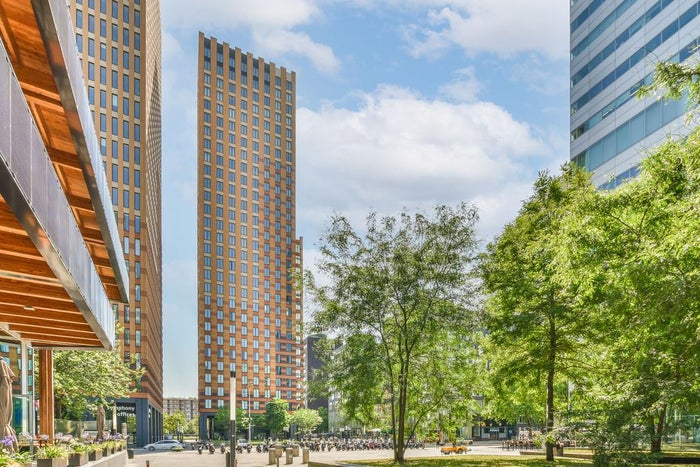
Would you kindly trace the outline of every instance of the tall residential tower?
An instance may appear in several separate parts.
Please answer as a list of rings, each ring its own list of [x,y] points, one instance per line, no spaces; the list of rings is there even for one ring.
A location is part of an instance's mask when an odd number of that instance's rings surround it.
[[[118,424],[125,421],[137,447],[162,438],[162,395],[163,391],[162,336],[161,183],[161,43],[160,6],[158,0],[70,0],[70,4],[83,71],[87,86],[89,104],[110,189],[113,212],[117,222],[129,273],[130,285],[129,304],[113,304],[122,333],[119,337],[124,359],[146,370],[130,398],[117,401]]]
[[[570,13],[571,89],[571,159],[594,173],[594,183],[605,188],[615,187],[625,179],[636,175],[645,150],[651,148],[669,136],[685,136],[690,129],[684,124],[685,102],[659,100],[654,96],[639,99],[634,95],[642,85],[652,83],[655,65],[661,61],[683,62],[690,59],[697,59],[696,49],[700,43],[700,3],[696,0],[573,0]]]
[[[296,234],[295,73],[199,33],[198,90],[198,336],[200,432],[204,437],[210,434],[213,416],[220,407],[229,406],[230,372],[236,371],[238,408],[260,414],[272,398],[286,399],[290,411],[302,403],[303,362],[301,333],[302,313],[301,290],[296,281],[302,265],[302,240]]]

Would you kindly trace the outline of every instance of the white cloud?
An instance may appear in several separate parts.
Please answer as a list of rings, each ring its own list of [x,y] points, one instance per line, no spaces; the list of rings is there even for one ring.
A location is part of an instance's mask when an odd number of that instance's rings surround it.
[[[459,46],[469,55],[480,53],[493,53],[500,56],[509,57],[521,52],[536,51],[552,59],[562,59],[568,56],[568,41],[562,41],[561,37],[568,37],[569,17],[569,2],[565,0],[464,0],[457,1],[414,0],[413,4],[422,4],[434,8],[428,13],[428,25],[413,25],[406,28],[406,36],[412,52],[416,56],[424,56],[438,53],[452,44]]]
[[[172,0],[167,3],[167,8],[163,9],[164,24],[171,28],[182,30],[203,30],[207,35],[215,31],[234,31],[239,28],[248,29],[252,32],[253,46],[256,55],[263,55],[270,59],[291,52],[308,58],[319,71],[328,74],[337,73],[340,63],[329,46],[316,42],[307,34],[294,31],[293,29],[309,23],[322,15],[314,0],[268,0],[261,2],[254,0],[209,0],[202,2],[196,2],[181,0]],[[227,40],[227,37],[221,37],[220,40]]]
[[[340,68],[340,62],[334,54],[332,49],[325,45],[316,43],[306,34],[294,32],[286,30],[273,30],[265,31],[259,30],[254,32],[254,38],[259,48],[260,55],[267,56],[279,56],[290,52],[305,56],[311,61],[316,69],[326,74],[334,74],[338,72]]]
[[[310,21],[320,12],[313,0],[267,0],[263,2],[255,0],[210,0],[202,1],[180,0],[168,0],[162,9],[164,21],[179,28],[194,29],[229,28],[244,26],[287,29]]]
[[[298,153],[299,221],[303,229],[318,234],[334,209],[361,224],[367,212],[395,213],[404,208],[426,210],[439,203],[478,202],[484,219],[490,224],[481,224],[485,235],[491,235],[515,214],[539,167],[551,165],[551,160],[560,160],[550,143],[537,136],[527,124],[517,121],[503,108],[488,102],[452,103],[439,100],[430,100],[403,88],[384,86],[372,93],[363,95],[359,109],[351,110],[327,105],[317,111],[304,108],[298,110]],[[310,248],[318,238],[306,240],[306,248]]]
[[[476,100],[480,91],[482,90],[482,84],[476,79],[474,67],[467,67],[456,71],[457,77],[451,82],[440,87],[439,92],[442,96],[458,101],[467,102],[471,102]]]

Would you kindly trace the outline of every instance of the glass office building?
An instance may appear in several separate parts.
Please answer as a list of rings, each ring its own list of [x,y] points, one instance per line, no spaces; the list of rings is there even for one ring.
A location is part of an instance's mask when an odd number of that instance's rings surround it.
[[[690,130],[685,124],[686,102],[670,101],[653,96],[638,98],[635,93],[642,85],[652,83],[655,66],[662,61],[688,62],[697,59],[696,49],[700,43],[700,2],[693,0],[572,0],[570,16],[571,86],[570,102],[571,122],[571,159],[593,172],[594,185],[604,188],[612,188],[639,172],[639,163],[649,149],[669,137],[686,135]]]

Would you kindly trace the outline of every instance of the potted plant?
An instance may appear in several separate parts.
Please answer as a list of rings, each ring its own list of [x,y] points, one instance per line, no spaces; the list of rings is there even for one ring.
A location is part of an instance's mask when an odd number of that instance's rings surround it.
[[[80,466],[88,463],[88,457],[89,447],[81,443],[76,443],[71,446],[71,453],[70,451],[68,466]]]
[[[110,454],[114,454],[117,451],[118,443],[116,440],[111,439],[105,442],[105,443]]]
[[[115,446],[115,451],[120,451],[125,448],[126,444],[124,439],[121,434],[116,434],[111,437],[111,439]]]
[[[66,448],[60,445],[49,444],[37,450],[37,467],[67,467],[68,452]]]
[[[12,454],[12,461],[14,464],[10,463],[9,465],[14,465],[22,467],[32,467],[32,462],[33,456],[27,451],[17,451]]]
[[[96,444],[88,444],[90,445],[86,445],[88,449],[88,455],[89,461],[94,461],[98,460],[102,458],[102,450],[100,446]]]

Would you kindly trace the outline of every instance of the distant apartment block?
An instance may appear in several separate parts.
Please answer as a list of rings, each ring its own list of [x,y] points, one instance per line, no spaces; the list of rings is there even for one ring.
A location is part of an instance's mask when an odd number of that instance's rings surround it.
[[[136,384],[131,397],[117,401],[118,423],[127,422],[136,446],[162,439],[162,403],[163,381],[162,346],[162,263],[161,240],[161,35],[159,0],[68,0],[75,31],[75,38],[87,87],[87,96],[111,197],[111,211],[118,224],[120,242],[127,262],[130,287],[128,304],[112,303],[121,331],[119,338],[124,359],[146,369],[144,376]]]
[[[685,102],[669,101],[652,96],[640,99],[634,94],[641,86],[652,82],[655,65],[661,61],[685,62],[697,60],[697,49],[700,42],[700,4],[695,0],[572,0],[570,15],[571,92],[570,96],[571,132],[571,159],[594,173],[593,181],[596,185],[605,188],[612,188],[628,178],[636,175],[645,152],[670,136],[686,136],[690,129],[684,124]]]
[[[290,411],[303,403],[303,385],[302,298],[296,277],[302,266],[302,240],[296,234],[295,73],[200,33],[198,71],[198,246],[198,392],[201,433],[204,437],[218,408],[230,405],[230,373],[236,371],[238,408],[255,413],[263,413],[266,403],[275,398],[287,400]]]
[[[164,414],[168,415],[172,415],[178,412],[180,412],[184,414],[186,420],[189,421],[196,418],[198,414],[198,398],[163,398],[163,406]]]

